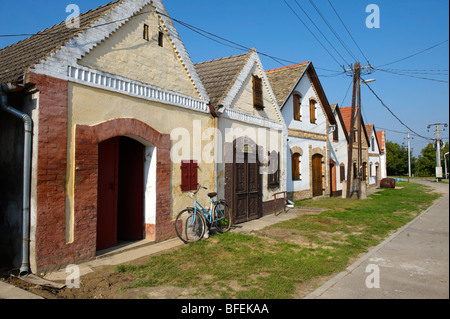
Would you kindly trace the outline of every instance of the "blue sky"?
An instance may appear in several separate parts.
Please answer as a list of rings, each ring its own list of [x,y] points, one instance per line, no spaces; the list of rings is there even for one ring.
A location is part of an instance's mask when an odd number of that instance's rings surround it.
[[[259,52],[297,63],[311,60],[316,68],[330,103],[337,103],[341,106],[351,106],[351,91],[341,105],[351,81],[349,76],[337,74],[342,70],[341,65],[357,62],[343,47],[324,22],[308,0],[286,0],[334,57],[332,58],[292,12],[283,0],[230,0],[226,1],[208,0],[165,0],[164,4],[172,17],[250,48],[255,46]],[[445,0],[358,0],[330,0],[371,65],[376,67],[408,56],[449,39],[449,2]],[[449,123],[449,84],[441,82],[420,79],[379,71],[365,77],[377,80],[369,85],[396,115],[415,132],[428,137],[434,137],[434,130],[427,131],[427,125],[438,122]],[[21,0],[20,5],[11,1],[0,1],[0,34],[34,33],[65,20],[68,15],[64,10],[68,4],[78,4],[82,13],[109,2],[108,0]],[[449,42],[411,58],[382,68],[401,70],[412,76],[429,78],[448,82],[449,58]],[[242,53],[242,51],[209,40],[176,23],[178,31],[194,63]],[[362,101],[363,115],[366,123],[374,123],[375,127],[404,132],[406,128],[386,110],[366,87],[362,85]],[[312,0],[355,58],[365,65],[366,61],[344,28],[327,0]],[[366,19],[370,13],[366,13],[366,7],[370,4],[377,4],[380,10],[380,28],[366,28]],[[279,63],[261,55],[262,64],[266,70],[292,64],[288,62]],[[428,142],[416,136],[411,142],[416,156]],[[387,131],[388,140],[400,143],[405,142],[405,134]],[[0,37],[0,49],[20,40],[24,37]],[[326,37],[332,46],[328,43],[300,9],[298,3],[302,7]],[[448,142],[448,129],[442,134]]]

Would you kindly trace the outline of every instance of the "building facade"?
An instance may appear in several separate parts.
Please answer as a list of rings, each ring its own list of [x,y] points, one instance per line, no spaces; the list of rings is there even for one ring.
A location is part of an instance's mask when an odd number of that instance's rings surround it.
[[[329,138],[330,123],[335,126],[336,122],[325,94],[311,62],[307,62],[282,68],[266,71],[269,80],[274,91],[287,127],[288,132],[286,176],[286,189],[291,200],[298,200],[330,194],[329,171],[330,173]]]

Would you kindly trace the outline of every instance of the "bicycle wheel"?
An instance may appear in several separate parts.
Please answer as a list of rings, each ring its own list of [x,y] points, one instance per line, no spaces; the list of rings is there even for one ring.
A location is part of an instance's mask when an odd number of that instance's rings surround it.
[[[231,211],[230,207],[229,206],[225,201],[226,200],[222,200],[218,202],[217,202],[214,208],[214,220],[213,224],[220,233],[224,233],[230,230],[232,222]]]
[[[191,207],[180,212],[177,217],[175,221],[175,229],[178,236],[185,244],[201,240],[205,232],[206,227],[206,223],[203,216],[201,214],[197,214]]]

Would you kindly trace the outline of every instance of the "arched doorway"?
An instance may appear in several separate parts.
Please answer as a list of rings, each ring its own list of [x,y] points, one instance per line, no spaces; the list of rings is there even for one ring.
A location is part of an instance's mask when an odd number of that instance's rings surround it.
[[[312,189],[313,197],[319,196],[323,195],[322,174],[322,160],[323,156],[319,154],[316,154],[312,156]]]
[[[97,204],[97,251],[102,250],[116,246],[121,241],[130,241],[143,239],[144,231],[144,145],[133,139],[123,136],[109,139],[98,144],[98,181]]]

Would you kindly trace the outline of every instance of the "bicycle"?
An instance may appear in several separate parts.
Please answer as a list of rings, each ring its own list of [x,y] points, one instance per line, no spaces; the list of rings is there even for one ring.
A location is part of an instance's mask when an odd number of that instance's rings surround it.
[[[175,223],[175,229],[178,236],[185,244],[201,240],[205,236],[206,228],[210,232],[213,227],[219,232],[224,233],[230,230],[232,222],[230,209],[225,200],[214,201],[214,197],[216,197],[218,193],[209,193],[207,194],[210,199],[210,206],[209,210],[206,209],[197,201],[196,196],[200,189],[208,189],[200,185],[199,185],[196,190],[189,195],[194,199],[194,207],[189,207],[180,212],[176,218]]]

